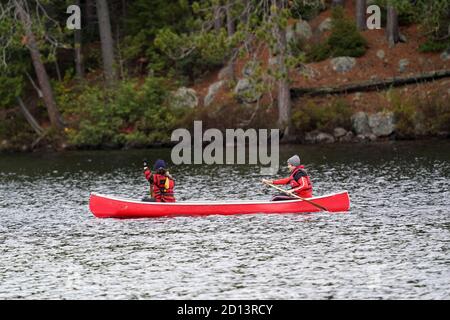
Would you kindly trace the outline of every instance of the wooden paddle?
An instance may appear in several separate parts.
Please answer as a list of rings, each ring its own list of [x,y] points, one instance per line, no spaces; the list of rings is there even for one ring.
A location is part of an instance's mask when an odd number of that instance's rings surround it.
[[[329,210],[318,204],[306,199],[299,196],[290,192],[289,191],[264,181],[261,181],[264,183],[282,192],[294,197],[302,200],[309,203],[322,210],[327,211]]]

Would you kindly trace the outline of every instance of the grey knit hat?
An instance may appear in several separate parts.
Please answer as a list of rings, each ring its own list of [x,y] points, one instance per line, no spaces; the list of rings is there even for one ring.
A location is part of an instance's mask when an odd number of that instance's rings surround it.
[[[300,164],[300,159],[298,155],[295,155],[293,156],[287,160],[288,163],[294,166],[299,166]]]

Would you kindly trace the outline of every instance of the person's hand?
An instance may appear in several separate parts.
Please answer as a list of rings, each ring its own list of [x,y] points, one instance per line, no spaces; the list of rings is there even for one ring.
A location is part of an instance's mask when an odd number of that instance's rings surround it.
[[[143,160],[144,171],[148,170],[148,164],[147,160]]]

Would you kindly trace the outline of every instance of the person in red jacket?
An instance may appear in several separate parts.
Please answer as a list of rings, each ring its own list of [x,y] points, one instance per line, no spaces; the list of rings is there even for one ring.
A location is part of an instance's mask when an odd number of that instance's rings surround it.
[[[143,199],[143,201],[154,202],[175,202],[174,191],[175,181],[166,168],[166,164],[164,160],[157,160],[154,165],[154,173],[151,172],[146,161],[144,161],[144,173],[145,177],[150,184],[150,198],[147,197]]]
[[[291,188],[290,192],[299,196],[303,198],[312,198],[312,184],[309,176],[305,170],[303,165],[300,165],[300,159],[298,155],[295,155],[287,160],[288,168],[291,173],[289,177],[277,180],[269,180],[263,179],[263,182],[272,184],[277,185],[285,185],[289,184]],[[295,197],[291,197],[284,194],[273,196],[272,201],[289,200],[293,199]]]

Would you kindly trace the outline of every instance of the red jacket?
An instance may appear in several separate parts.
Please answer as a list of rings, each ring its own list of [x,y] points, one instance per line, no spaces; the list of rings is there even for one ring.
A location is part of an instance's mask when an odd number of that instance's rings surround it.
[[[296,167],[289,177],[273,181],[273,184],[278,185],[283,185],[290,184],[292,188],[297,190],[294,193],[303,198],[312,198],[312,184],[310,178],[304,168],[305,167],[301,165]]]
[[[152,174],[148,168],[144,173],[146,178],[151,185],[151,197],[155,198],[156,202],[175,202],[174,191],[174,187],[175,183],[171,176],[166,174],[166,175],[157,174],[157,173]]]

